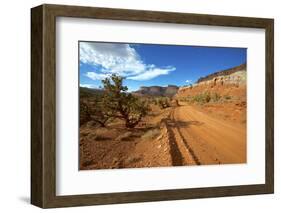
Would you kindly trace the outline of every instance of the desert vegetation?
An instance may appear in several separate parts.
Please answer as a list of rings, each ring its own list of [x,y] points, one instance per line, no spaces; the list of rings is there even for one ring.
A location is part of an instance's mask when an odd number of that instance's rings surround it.
[[[113,74],[110,78],[106,78],[102,81],[103,85],[103,90],[102,94],[93,94],[92,96],[88,94],[84,95],[80,98],[80,125],[86,122],[92,121],[98,124],[102,127],[105,127],[108,121],[112,121],[117,118],[123,120],[126,128],[134,128],[149,111],[148,105],[146,101],[134,96],[126,91],[129,89],[125,86],[123,86],[123,78]]]
[[[167,108],[171,106],[171,102],[170,98],[166,97],[158,97],[154,99],[154,103],[157,105],[162,109],[163,109]]]
[[[180,98],[180,100],[185,102],[192,103],[203,104],[210,103],[214,103],[221,102],[226,98],[224,97],[223,97],[217,93],[216,92],[212,93],[208,92],[203,92],[198,94],[197,94],[193,96],[188,96]],[[228,96],[226,96],[230,99],[232,97]]]

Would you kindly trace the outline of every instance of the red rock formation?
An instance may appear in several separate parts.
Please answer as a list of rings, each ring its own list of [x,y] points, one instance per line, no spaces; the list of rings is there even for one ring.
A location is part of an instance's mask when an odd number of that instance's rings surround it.
[[[246,65],[241,65],[230,69],[214,73],[208,76],[199,79],[197,83],[190,86],[185,87],[181,87],[178,91],[176,95],[177,98],[188,97],[194,96],[205,92],[212,93],[216,93],[221,96],[230,96],[235,97],[240,99],[246,99]]]

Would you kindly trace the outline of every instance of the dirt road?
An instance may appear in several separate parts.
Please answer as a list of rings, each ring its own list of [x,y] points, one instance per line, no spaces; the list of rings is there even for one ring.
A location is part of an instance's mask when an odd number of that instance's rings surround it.
[[[170,153],[172,157],[173,165],[178,166],[185,165],[223,164],[232,163],[246,163],[246,131],[245,124],[236,123],[217,118],[212,117],[205,113],[195,108],[196,107],[185,105],[187,106],[180,106],[173,108],[169,117],[165,122],[168,130],[170,147]]]

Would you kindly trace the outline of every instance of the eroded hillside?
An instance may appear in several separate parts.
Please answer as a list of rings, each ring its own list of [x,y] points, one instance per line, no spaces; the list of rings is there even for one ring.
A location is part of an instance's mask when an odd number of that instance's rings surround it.
[[[181,87],[178,91],[176,95],[177,98],[191,98],[198,95],[205,93],[209,93],[210,95],[215,94],[219,96],[223,97],[227,99],[238,99],[242,101],[246,101],[246,65],[244,64],[227,70],[214,73],[205,77],[199,78],[196,84],[191,85],[186,87]]]

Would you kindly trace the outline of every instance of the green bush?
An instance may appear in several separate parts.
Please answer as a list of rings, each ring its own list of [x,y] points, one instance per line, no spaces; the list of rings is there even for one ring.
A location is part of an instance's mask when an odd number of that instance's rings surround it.
[[[156,99],[156,104],[162,109],[164,109],[170,107],[171,105],[169,98],[165,97],[161,97]]]
[[[125,121],[125,126],[128,128],[134,128],[141,120],[148,113],[149,109],[147,102],[140,99],[127,92],[128,88],[125,86],[123,86],[123,78],[114,74],[113,75],[103,80],[102,81],[105,93],[104,92],[103,103],[104,110],[106,110],[109,115],[115,118],[119,118]]]
[[[103,80],[102,79],[103,86],[103,90],[92,90],[84,88],[80,88],[80,126],[85,123],[91,121],[98,124],[103,127],[106,126],[107,121],[112,121],[117,118],[124,120],[127,128],[134,128],[149,111],[148,102],[146,99],[142,100],[138,98],[127,92],[128,88],[125,86],[123,86],[123,78],[117,75],[113,75]]]
[[[220,101],[221,97],[218,93],[213,93],[205,92],[194,96],[191,98],[191,102],[195,102],[198,103],[203,104],[211,102],[216,102]]]
[[[107,122],[110,120],[111,120],[111,116],[103,109],[103,105],[102,104],[101,99],[96,98],[93,98],[89,99],[81,99],[80,102],[80,126],[85,123],[90,121],[94,121],[94,123],[98,124],[102,127],[105,127]]]
[[[192,101],[195,102],[203,104],[206,103],[210,102],[211,98],[210,94],[206,92],[193,96]]]

